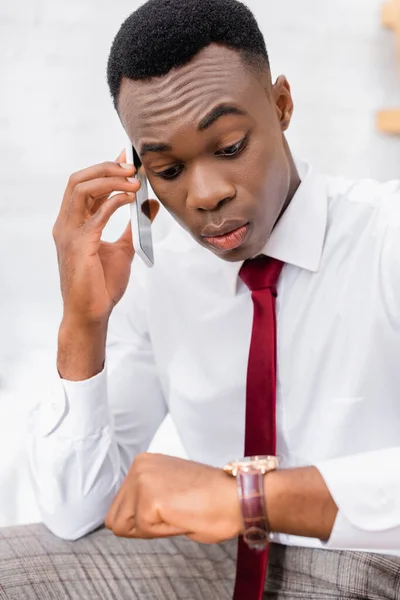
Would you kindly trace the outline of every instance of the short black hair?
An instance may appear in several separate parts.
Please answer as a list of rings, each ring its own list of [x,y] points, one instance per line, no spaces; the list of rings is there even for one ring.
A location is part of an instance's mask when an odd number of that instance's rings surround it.
[[[115,107],[117,105],[121,82],[124,77],[134,80],[142,80],[165,75],[174,68],[185,65],[204,48],[213,43],[221,44],[238,51],[249,66],[261,68],[269,68],[269,60],[265,41],[254,16],[248,7],[237,0],[150,0],[129,16],[122,25],[113,42],[108,60],[107,77],[109,88]]]

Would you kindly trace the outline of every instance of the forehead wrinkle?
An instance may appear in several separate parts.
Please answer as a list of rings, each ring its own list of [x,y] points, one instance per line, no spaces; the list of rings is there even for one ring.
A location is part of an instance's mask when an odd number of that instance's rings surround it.
[[[207,73],[212,72],[226,75],[227,77],[237,74],[238,70],[245,71],[242,59],[236,51],[227,48],[219,47],[216,53],[210,46],[202,50],[193,60],[177,69],[173,69],[162,78],[167,86],[175,86],[175,81],[187,78],[188,76],[201,74],[203,71]]]
[[[214,73],[211,76],[207,77],[204,81],[200,82],[196,79],[185,80],[178,86],[174,88],[170,88],[163,90],[156,91],[148,103],[149,106],[155,105],[159,105],[160,99],[165,91],[168,99],[174,102],[183,98],[187,98],[191,93],[195,93],[196,97],[199,93],[199,88],[204,94],[209,93],[209,88],[212,92],[214,87],[221,94],[226,93],[226,90],[233,89],[229,85],[229,81],[224,82],[222,78]]]
[[[202,67],[189,70],[184,73],[180,71],[176,73],[174,78],[168,81],[162,81],[163,84],[158,91],[160,92],[164,91],[164,89],[170,93],[176,93],[180,92],[187,87],[193,85],[199,86],[200,83],[218,81],[221,86],[225,85],[229,87],[232,85],[232,77],[233,73],[226,69],[223,69],[221,65],[214,66],[205,65]]]
[[[185,87],[175,94],[169,93],[163,97],[162,95],[155,93],[151,95],[151,99],[136,113],[136,121],[137,125],[145,130],[154,126],[169,126],[173,120],[187,119],[190,124],[197,126],[205,115],[216,106],[222,103],[239,105],[241,100],[246,102],[245,88],[236,91],[239,95],[236,99],[232,97],[232,86],[227,86],[221,85],[221,79],[214,76],[214,78],[206,80],[199,90],[199,85],[197,81],[185,82]]]
[[[229,53],[229,63],[221,59],[220,51],[216,57],[207,49],[203,51],[192,61],[187,64],[172,70],[164,76],[138,82],[127,79],[126,82],[134,94],[146,98],[146,104],[158,103],[160,97],[165,93],[170,97],[183,94],[185,90],[193,87],[197,90],[200,85],[212,84],[215,80],[222,89],[225,85],[227,90],[231,90],[233,85],[238,86],[238,73],[240,69],[240,77],[239,81],[243,84],[246,79],[249,83],[249,72],[243,66],[241,58],[231,51],[224,48],[219,50],[224,54]]]
[[[206,111],[212,109],[214,105],[222,103],[222,101],[233,103],[232,96],[226,96],[219,86],[219,81],[209,82],[207,86],[201,90],[201,94],[199,94],[199,86],[190,86],[182,93],[174,97],[168,96],[168,99],[164,102],[158,98],[158,99],[148,103],[141,113],[140,121],[153,120],[163,117],[167,114],[175,113],[181,111],[184,107],[191,108],[198,103],[199,107],[196,116],[199,116],[199,121]],[[204,101],[207,97],[207,107]]]
[[[138,92],[133,94],[137,102],[146,98],[146,103],[141,113],[147,117],[155,117],[166,110],[171,110],[171,107],[179,107],[191,102],[193,97],[198,97],[200,91],[202,96],[210,95],[223,96],[229,94],[231,103],[233,100],[231,96],[232,84],[228,76],[222,77],[212,72],[209,77],[205,77],[200,83],[197,77],[180,80],[175,87],[152,87],[150,90],[143,87]]]
[[[198,125],[205,114],[210,111],[205,110],[203,98],[197,96],[189,102],[182,102],[177,105],[172,105],[168,110],[166,109],[157,114],[151,113],[141,116],[138,123],[143,129],[140,136],[143,141],[145,138],[154,139],[168,143],[168,132],[171,133],[171,123],[174,123],[174,133],[177,129],[176,124],[179,124],[178,129],[187,127],[197,131]],[[214,100],[210,101],[210,108],[222,103],[228,104],[233,102],[230,98],[225,100],[217,91],[214,94]],[[161,132],[166,132],[167,138],[160,138]]]
[[[232,104],[247,103],[249,98],[249,85],[253,79],[247,69],[245,69],[241,58],[229,50],[223,49],[224,54],[229,53],[229,61],[221,60],[221,53],[216,56],[200,55],[188,64],[173,70],[165,76],[142,81],[125,80],[126,88],[124,107],[132,115],[130,119],[132,128],[142,130],[137,132],[142,140],[146,135],[153,137],[152,130],[157,129],[155,139],[159,140],[160,130],[168,132],[174,122],[186,121],[191,127],[196,127],[203,117],[213,108],[222,102]]]

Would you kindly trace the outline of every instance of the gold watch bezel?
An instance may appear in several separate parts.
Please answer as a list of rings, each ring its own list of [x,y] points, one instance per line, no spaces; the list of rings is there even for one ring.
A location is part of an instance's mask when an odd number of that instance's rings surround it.
[[[235,460],[225,465],[222,469],[230,476],[236,477],[239,471],[242,472],[246,472],[253,470],[261,472],[263,475],[270,471],[278,469],[278,457],[270,455],[266,455],[264,456],[253,456]]]

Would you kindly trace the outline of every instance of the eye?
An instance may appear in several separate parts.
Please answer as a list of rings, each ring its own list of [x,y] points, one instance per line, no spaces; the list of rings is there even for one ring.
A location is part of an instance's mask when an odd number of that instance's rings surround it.
[[[229,157],[233,157],[239,154],[244,148],[246,144],[248,138],[244,138],[235,144],[227,147],[221,150],[216,153],[218,156]]]
[[[169,180],[175,179],[180,173],[183,167],[179,166],[175,166],[165,170],[165,171],[160,172],[156,172],[155,175],[164,179]]]

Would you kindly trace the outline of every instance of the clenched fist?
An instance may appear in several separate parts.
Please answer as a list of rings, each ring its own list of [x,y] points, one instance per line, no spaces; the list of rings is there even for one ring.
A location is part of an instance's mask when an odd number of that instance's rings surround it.
[[[123,537],[152,538],[184,535],[195,541],[203,543],[217,543],[238,536],[242,530],[242,520],[236,480],[228,475],[222,470],[198,463],[158,454],[144,453],[136,458],[111,507],[106,519],[106,526],[113,531],[115,535]]]

